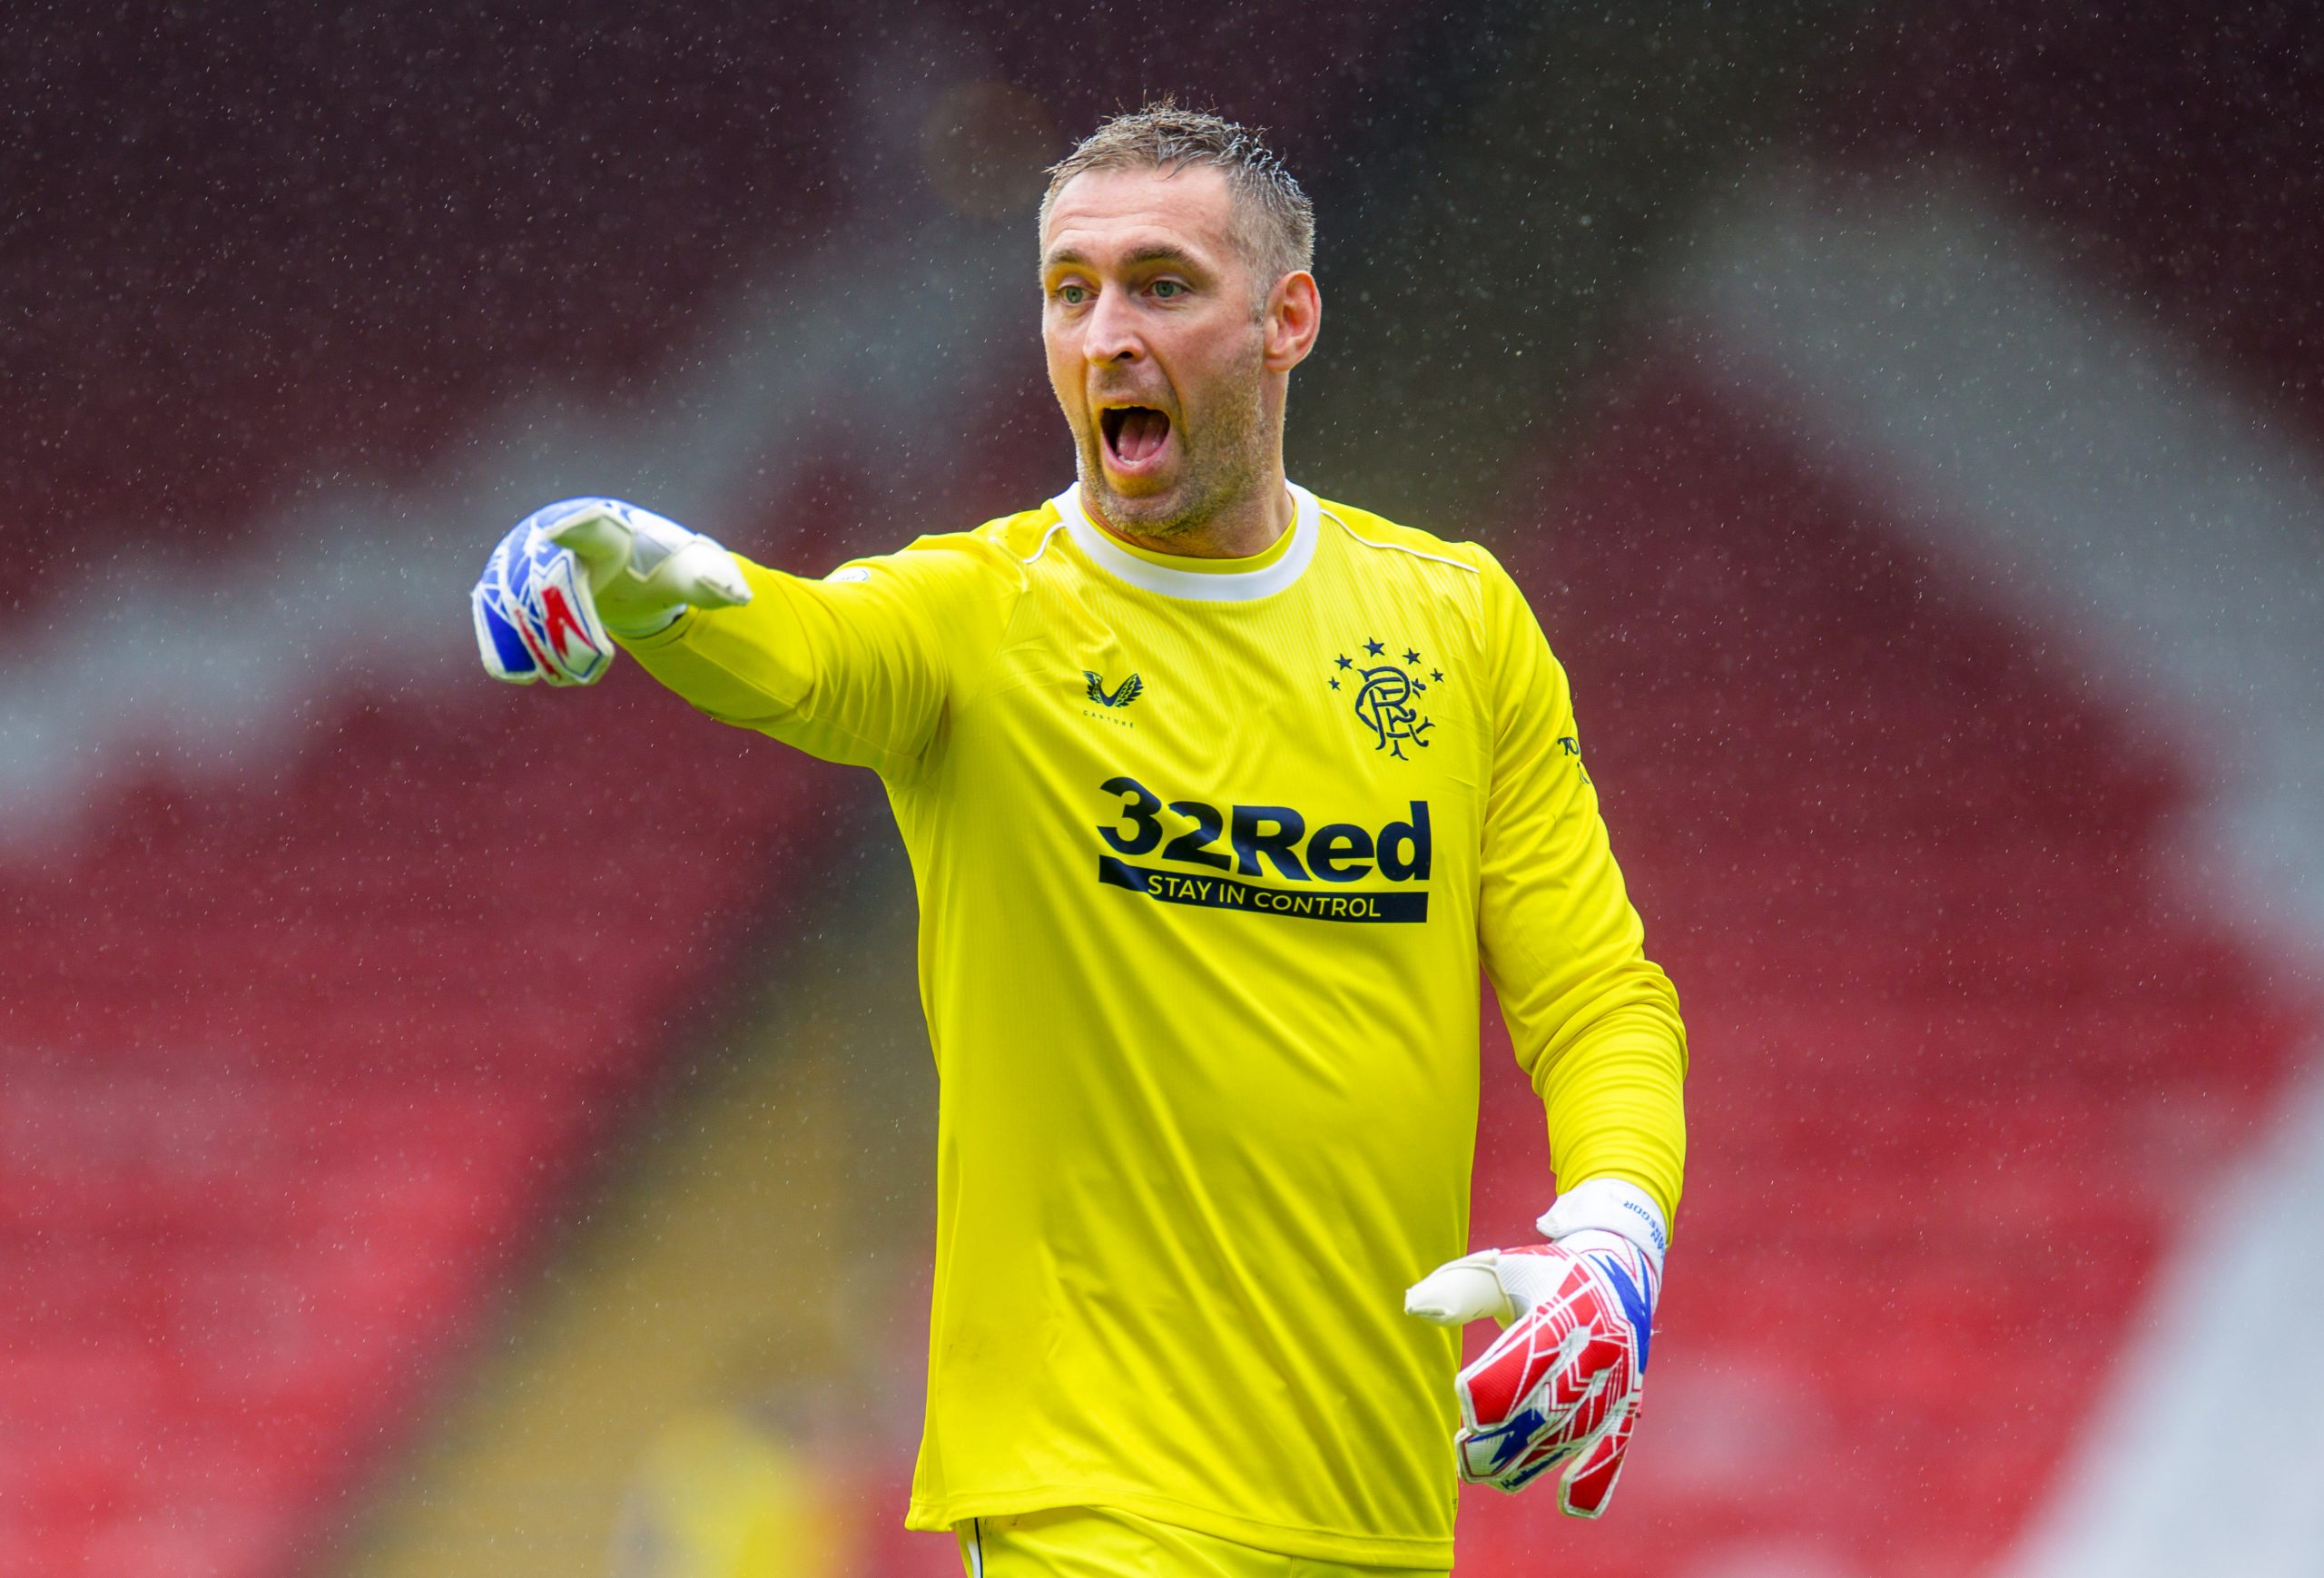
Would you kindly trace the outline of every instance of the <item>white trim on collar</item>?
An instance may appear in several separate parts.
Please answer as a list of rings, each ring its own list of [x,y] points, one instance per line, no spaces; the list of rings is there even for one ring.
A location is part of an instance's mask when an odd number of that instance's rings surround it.
[[[1228,602],[1256,600],[1285,589],[1297,580],[1313,557],[1319,535],[1320,508],[1314,495],[1294,482],[1286,485],[1295,506],[1291,541],[1280,557],[1260,569],[1212,574],[1181,570],[1152,563],[1127,550],[1108,532],[1090,519],[1081,506],[1078,482],[1052,500],[1073,540],[1089,558],[1116,577],[1148,592],[1191,600]]]

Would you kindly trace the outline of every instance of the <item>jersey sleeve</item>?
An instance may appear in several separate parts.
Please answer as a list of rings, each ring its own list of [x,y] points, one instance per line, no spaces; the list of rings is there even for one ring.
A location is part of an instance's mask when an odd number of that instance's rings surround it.
[[[999,546],[973,533],[923,538],[896,554],[852,561],[819,581],[793,576],[735,556],[753,595],[747,605],[718,610],[688,610],[668,629],[622,644],[661,682],[713,718],[767,734],[825,760],[871,767],[890,778],[910,778],[924,766],[951,709],[978,682],[997,648],[1024,583],[1022,567]]]
[[[1568,680],[1521,592],[1492,556],[1482,554],[1484,631],[1493,676],[1494,747],[1481,866],[1480,947],[1518,1059],[1545,1104],[1552,1161],[1561,1189],[1592,1177],[1621,1178],[1645,1189],[1673,1221],[1680,1190],[1685,1149],[1682,1089],[1688,1053],[1676,991],[1661,969],[1644,956],[1642,925],[1625,888],[1581,750]]]

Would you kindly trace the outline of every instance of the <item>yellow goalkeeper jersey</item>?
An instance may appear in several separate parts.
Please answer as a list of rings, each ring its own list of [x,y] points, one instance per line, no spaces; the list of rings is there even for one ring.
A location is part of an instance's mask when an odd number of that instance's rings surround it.
[[[1464,1248],[1478,1094],[1481,962],[1547,1110],[1559,1177],[1629,1179],[1674,1211],[1682,1162],[1684,1039],[1670,983],[1647,959],[1583,761],[1564,674],[1517,588],[1490,555],[1294,489],[1295,524],[1253,560],[1181,560],[1130,548],[1086,515],[1073,488],[1037,509],[803,579],[744,563],[754,600],[626,644],[652,673],[711,715],[881,774],[911,855],[921,911],[918,973],[940,1080],[938,1220],[927,1418],[909,1521],[916,1528],[1075,1504],[1114,1508],[1287,1555],[1385,1566],[1451,1564],[1456,1335],[1403,1314],[1404,1287]]]

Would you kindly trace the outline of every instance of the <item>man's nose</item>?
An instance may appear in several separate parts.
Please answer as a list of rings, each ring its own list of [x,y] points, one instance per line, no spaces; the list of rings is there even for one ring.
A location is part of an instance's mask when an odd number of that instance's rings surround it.
[[[1143,349],[1128,303],[1118,291],[1103,291],[1092,309],[1084,340],[1085,356],[1093,363],[1133,362],[1143,355]]]

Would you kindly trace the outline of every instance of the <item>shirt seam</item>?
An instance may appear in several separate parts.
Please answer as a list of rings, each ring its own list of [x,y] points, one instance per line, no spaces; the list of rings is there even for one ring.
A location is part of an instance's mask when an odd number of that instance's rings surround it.
[[[1444,555],[1435,554],[1403,544],[1373,539],[1363,536],[1336,513],[1319,500],[1319,513],[1330,518],[1353,539],[1367,547],[1384,551],[1399,552],[1422,559],[1443,564],[1463,570],[1472,575],[1482,577],[1482,570],[1473,564]]]

